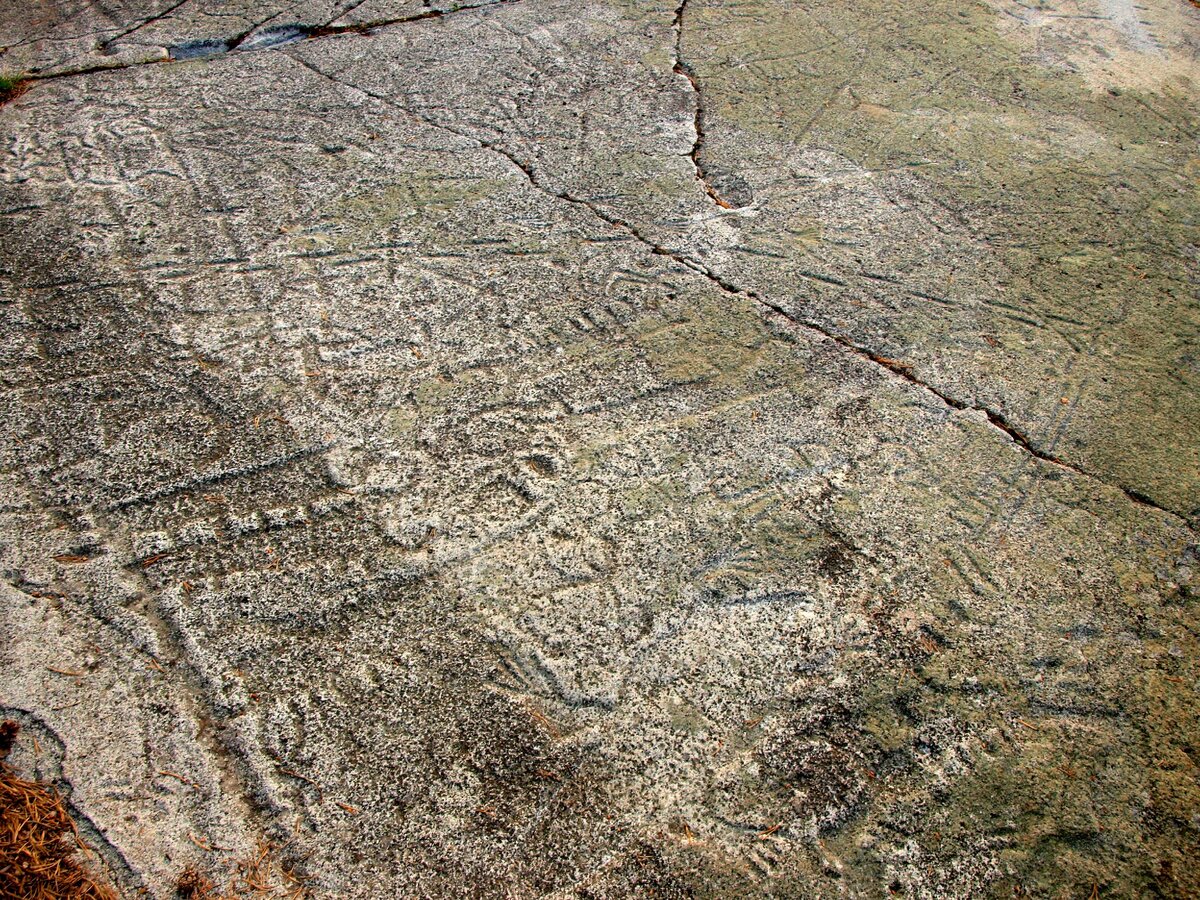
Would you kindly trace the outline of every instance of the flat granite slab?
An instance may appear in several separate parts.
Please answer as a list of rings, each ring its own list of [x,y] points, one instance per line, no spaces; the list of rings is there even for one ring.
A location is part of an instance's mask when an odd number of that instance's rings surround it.
[[[218,880],[234,860],[268,841],[311,897],[1172,897],[1200,896],[1200,292],[1200,8],[1187,0],[934,0],[921,4],[819,0],[502,0],[479,2],[39,2],[0,8],[0,74],[20,84],[0,110],[0,712],[37,739],[15,762],[59,786],[110,875],[128,896],[172,897],[188,865]]]

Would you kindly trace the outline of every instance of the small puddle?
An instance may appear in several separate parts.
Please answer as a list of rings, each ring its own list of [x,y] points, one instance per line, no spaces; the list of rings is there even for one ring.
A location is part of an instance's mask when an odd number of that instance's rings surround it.
[[[312,35],[313,28],[301,24],[278,25],[264,29],[234,43],[236,39],[211,39],[188,41],[168,47],[169,59],[181,61],[210,58],[230,52],[243,52],[270,49],[305,40]]]
[[[168,47],[169,58],[173,60],[189,60],[206,58],[220,55],[225,53],[230,49],[228,40],[201,40],[191,41]]]

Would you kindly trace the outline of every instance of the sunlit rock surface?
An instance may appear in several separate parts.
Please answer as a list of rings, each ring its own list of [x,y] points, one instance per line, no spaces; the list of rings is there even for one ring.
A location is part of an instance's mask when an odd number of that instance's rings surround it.
[[[170,897],[185,865],[217,875],[261,840],[272,841],[316,897],[1194,897],[1200,890],[1197,519],[1200,514],[1200,10],[1185,0],[834,2],[830,0],[401,2],[39,2],[0,9],[0,74],[31,78],[0,111],[1,710],[40,740],[25,766],[56,782],[128,896]]]

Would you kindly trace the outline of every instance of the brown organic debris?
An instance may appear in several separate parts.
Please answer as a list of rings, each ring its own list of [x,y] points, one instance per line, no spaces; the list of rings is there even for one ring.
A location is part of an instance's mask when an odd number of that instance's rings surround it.
[[[195,866],[188,866],[178,878],[176,885],[178,895],[186,900],[270,900],[276,898],[291,900],[303,900],[309,896],[307,885],[278,857],[278,848],[264,841],[248,857],[237,863],[226,887],[222,889]]]
[[[53,787],[20,778],[6,761],[19,730],[17,722],[5,721],[0,726],[0,899],[11,900],[117,900],[117,894],[94,875],[78,856],[92,852],[82,841],[61,797]]]
[[[177,882],[177,891],[180,897],[186,900],[209,898],[214,896],[216,888],[213,882],[192,866],[188,866],[180,876]]]
[[[28,79],[12,76],[4,75],[0,75],[0,107],[15,99],[28,90],[30,83]]]

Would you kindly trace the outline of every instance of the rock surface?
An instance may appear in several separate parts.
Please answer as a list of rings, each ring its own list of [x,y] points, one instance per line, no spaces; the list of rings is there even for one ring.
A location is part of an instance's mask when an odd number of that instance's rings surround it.
[[[1200,495],[1200,9],[1185,0],[834,2],[830,0],[511,0],[477,4],[43,1],[0,10],[0,72],[34,79],[0,110],[0,357],[2,436],[0,710],[40,739],[24,765],[59,784],[123,890],[167,898],[186,864],[216,874],[263,839],[275,843],[318,897],[1188,897],[1200,894],[1200,651],[1197,628]]]

